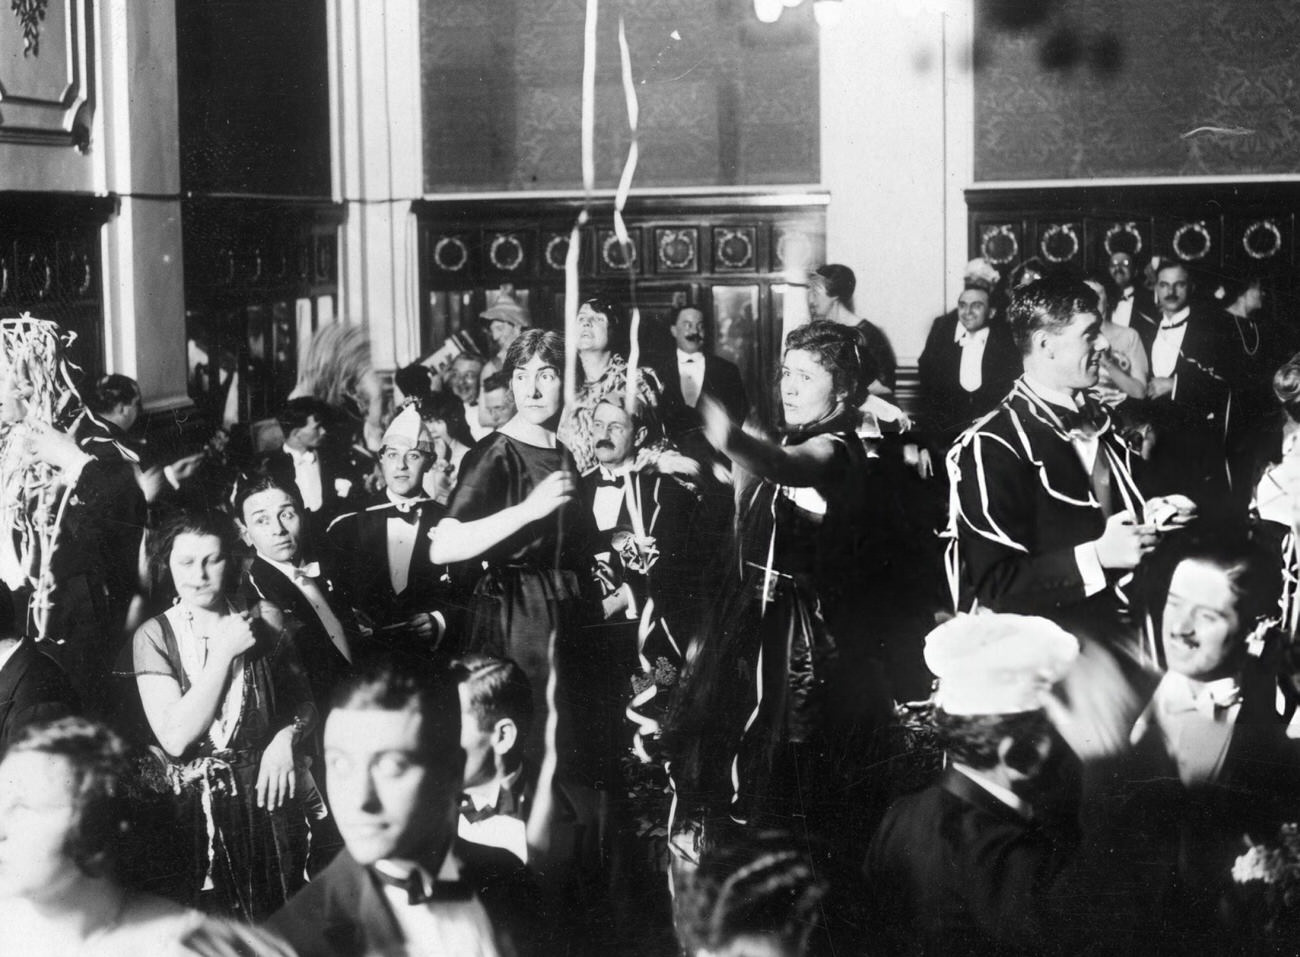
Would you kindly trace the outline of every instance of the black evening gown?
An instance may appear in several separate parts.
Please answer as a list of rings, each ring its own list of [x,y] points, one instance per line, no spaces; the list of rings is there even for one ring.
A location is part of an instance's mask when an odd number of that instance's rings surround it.
[[[561,774],[595,785],[602,779],[603,741],[591,741],[588,726],[598,723],[583,683],[591,669],[595,650],[583,648],[583,626],[595,619],[598,596],[591,570],[595,522],[577,498],[543,520],[532,523],[455,572],[472,591],[464,650],[511,658],[522,668],[531,683],[536,716],[524,744],[524,758],[539,762],[543,756],[551,635],[555,634],[557,679],[556,705],[564,719],[559,724],[557,747]],[[544,478],[556,471],[569,471],[577,479],[573,457],[561,443],[550,449],[532,445],[495,431],[464,455],[458,483],[448,504],[448,517],[463,522],[475,521],[522,502]]]

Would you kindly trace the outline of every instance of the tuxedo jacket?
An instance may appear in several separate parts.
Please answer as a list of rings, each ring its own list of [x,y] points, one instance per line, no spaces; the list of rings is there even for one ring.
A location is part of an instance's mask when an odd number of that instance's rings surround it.
[[[981,363],[981,386],[973,392],[966,391],[960,384],[960,368],[963,348],[954,340],[959,322],[956,312],[950,312],[935,319],[918,363],[921,428],[934,448],[945,449],[960,431],[991,410],[1005,397],[1022,370],[1022,357],[1005,322],[992,321],[988,325],[989,332]]]
[[[69,678],[60,666],[43,652],[33,640],[24,638],[0,669],[0,754],[4,753],[19,731],[27,725],[76,713],[78,702]]]
[[[316,611],[291,579],[260,557],[256,557],[247,571],[243,585],[244,596],[249,601],[268,600],[282,611],[311,686],[313,698],[321,715],[326,715],[333,687],[351,669],[351,664],[334,644]],[[354,656],[359,652],[360,633],[355,620],[332,579],[324,575],[316,580],[331,609],[342,624]]]
[[[974,604],[1000,612],[1042,615],[1069,625],[1105,626],[1115,613],[1117,597],[1110,587],[1093,596],[1085,596],[1085,584],[1075,556],[1075,546],[1100,538],[1107,522],[1091,480],[1059,418],[1061,412],[1030,391],[1021,378],[995,410],[974,424],[958,438],[948,458],[951,492],[949,536],[959,580],[951,583],[958,610],[970,610]],[[1099,433],[1098,450],[1110,465],[1112,489],[1111,511],[1131,510],[1140,522],[1144,503],[1130,471],[1134,456],[1108,423]]]
[[[1229,396],[1238,379],[1241,349],[1233,339],[1232,322],[1220,309],[1193,303],[1190,307],[1186,330],[1174,370],[1177,380],[1176,395],[1151,402],[1153,412],[1160,418],[1171,419],[1173,425],[1223,432]],[[1159,328],[1160,315],[1139,317],[1135,311],[1132,327],[1137,331],[1150,358]]]
[[[300,954],[315,957],[404,957],[408,952],[406,939],[377,878],[345,850],[269,920],[268,928],[289,943]],[[538,893],[531,872],[507,851],[455,840],[452,851],[461,863],[461,876],[481,902],[491,923],[497,949],[503,957],[525,957],[559,952],[553,930],[542,925]]]
[[[365,498],[364,470],[356,463],[326,445],[316,451],[321,473],[322,505],[316,512],[305,512],[304,517],[313,536],[313,544],[318,545],[330,521],[341,514],[358,508]],[[282,484],[297,489],[292,456],[281,447],[264,454],[258,466],[258,473],[273,477]],[[340,492],[343,487],[339,482],[346,482],[346,491]]]
[[[675,634],[681,633],[699,609],[702,573],[707,547],[696,535],[705,525],[701,518],[699,497],[672,477],[644,471],[630,473],[627,479],[637,483],[647,535],[653,537],[660,554],[648,575],[624,568],[617,552],[610,541],[616,532],[633,530],[626,497],[621,506],[618,520],[613,529],[599,532],[593,545],[596,551],[612,551],[611,563],[622,582],[630,585],[641,608],[647,597],[654,598],[657,613],[666,619]],[[581,477],[581,492],[586,510],[592,514],[601,471],[595,468]]]
[[[723,405],[734,422],[743,422],[749,413],[749,402],[740,372],[736,365],[723,358],[701,352],[705,362],[704,375],[700,394],[711,396]],[[667,407],[666,426],[671,434],[699,427],[700,421],[695,409],[686,405],[682,391],[676,351],[651,361],[652,366],[659,375],[664,387],[664,399]]]
[[[429,556],[430,545],[429,532],[446,514],[446,508],[430,498],[421,500],[417,507],[415,544],[409,563],[406,588],[399,594],[393,590],[387,550],[388,521],[399,512],[383,493],[372,498],[362,510],[342,514],[330,524],[326,537],[326,552],[331,568],[336,569],[339,588],[344,600],[377,629],[405,621],[417,613],[441,612],[446,617],[451,611],[451,586],[442,582],[444,569],[433,564]]]

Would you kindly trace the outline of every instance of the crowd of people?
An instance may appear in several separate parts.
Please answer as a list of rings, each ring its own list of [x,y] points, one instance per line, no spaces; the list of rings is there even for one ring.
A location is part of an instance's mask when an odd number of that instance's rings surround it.
[[[1012,277],[972,260],[954,311],[935,319],[920,360],[916,409],[905,414],[888,337],[854,310],[855,274],[837,263],[808,274],[809,320],[785,335],[767,422],[735,366],[708,351],[708,316],[685,304],[669,317],[673,353],[641,354],[621,304],[593,297],[577,308],[573,340],[540,328],[508,291],[486,307],[479,331],[396,373],[390,410],[356,327],[327,327],[305,356],[302,381],[272,423],[243,423],[179,446],[142,435],[140,389],[120,374],[77,384],[53,323],[8,320],[0,373],[0,939],[32,953],[668,954],[1285,952],[1299,923],[1300,663],[1293,650],[1300,613],[1300,360],[1283,321],[1261,318],[1265,280],[1246,276],[1216,286],[1181,262],[1114,254],[1106,276],[1079,278],[1026,263]]]

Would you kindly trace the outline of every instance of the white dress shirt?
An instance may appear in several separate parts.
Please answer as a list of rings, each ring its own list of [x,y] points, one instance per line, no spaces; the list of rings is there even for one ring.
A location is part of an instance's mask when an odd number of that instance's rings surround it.
[[[474,821],[462,814],[458,818],[458,837],[469,842],[507,850],[526,865],[528,859],[525,817],[508,814],[498,814]],[[524,770],[520,767],[503,778],[496,778],[484,784],[465,788],[464,794],[476,810],[481,811],[490,807],[495,808],[499,805],[502,792],[512,789]]]
[[[1077,565],[1083,580],[1085,596],[1091,596],[1104,590],[1106,586],[1105,572],[1098,555],[1095,542],[1085,542],[1076,546],[1074,550]],[[1097,456],[1100,452],[1100,438],[1096,435],[1088,435],[1073,429],[1070,433],[1071,443],[1086,473],[1090,476]],[[1072,393],[1051,389],[1036,382],[1026,374],[1023,381],[1029,389],[1048,403],[1069,409],[1078,409],[1078,403]]]
[[[387,519],[386,528],[387,557],[391,584],[395,593],[400,595],[407,588],[411,560],[414,553],[418,531],[418,523],[409,522],[396,511]],[[390,502],[409,510],[413,504],[411,500],[399,498],[388,491],[387,496]]]
[[[962,348],[959,371],[959,383],[966,392],[976,392],[982,384],[982,362],[989,335],[989,328],[986,326],[974,332],[969,332],[959,321],[953,340]]]
[[[625,485],[627,470],[623,469],[617,473],[603,466],[598,466],[598,476],[604,480],[619,482],[616,486],[602,485],[597,487],[594,492],[592,509],[597,529],[601,531],[608,531],[617,525],[626,496]]]
[[[263,556],[259,556],[285,575],[308,601],[320,619],[331,640],[348,661],[353,660],[348,640],[341,623],[330,607],[321,588],[314,579],[319,576],[319,566],[312,563],[301,568]]]
[[[1124,327],[1131,327],[1132,316],[1135,294],[1134,288],[1129,285],[1117,303],[1111,317],[1111,321],[1116,325]]]
[[[1187,329],[1190,308],[1186,307],[1175,314],[1163,316],[1151,350],[1151,375],[1164,378],[1173,376]]]
[[[499,957],[491,923],[481,901],[473,895],[467,900],[435,900],[419,904],[410,904],[404,889],[383,883],[383,891],[403,937],[407,954],[411,957],[444,957],[448,955],[463,955],[467,957]],[[460,864],[449,852],[438,874],[438,880],[453,881],[460,879]],[[382,859],[375,864],[375,868],[400,879],[405,878],[402,868]],[[429,875],[421,868],[425,881],[429,882]]]
[[[695,408],[702,390],[705,371],[705,357],[702,352],[690,353],[677,349],[677,363],[683,398],[687,406]]]
[[[1167,672],[1156,689],[1151,710],[1165,743],[1167,751],[1176,762],[1181,780],[1186,785],[1208,784],[1217,781],[1221,773],[1241,707],[1239,682],[1235,676],[1208,682],[1199,682],[1175,672]]]
[[[319,511],[323,503],[322,480],[319,459],[316,452],[311,450],[299,451],[285,444],[282,449],[292,458],[296,484],[301,495],[304,507],[311,512]]]

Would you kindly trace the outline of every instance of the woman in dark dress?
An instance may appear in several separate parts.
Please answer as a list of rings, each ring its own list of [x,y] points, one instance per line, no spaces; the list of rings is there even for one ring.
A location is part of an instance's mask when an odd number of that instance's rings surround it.
[[[247,610],[230,597],[226,586],[236,534],[230,517],[216,512],[180,514],[160,532],[153,557],[167,572],[177,596],[177,603],[136,630],[133,647],[135,681],[148,725],[166,760],[166,777],[183,805],[180,816],[193,833],[191,884],[173,888],[182,902],[201,902],[206,909],[256,922],[268,917],[302,886],[307,847],[307,824],[301,797],[315,788],[299,763],[300,745],[318,718],[307,679],[278,610],[266,603]]]
[[[830,792],[832,776],[843,772],[850,732],[888,714],[890,706],[869,636],[861,634],[861,571],[871,557],[863,554],[869,507],[867,458],[855,430],[862,393],[856,335],[848,327],[816,320],[788,335],[781,373],[782,436],[775,442],[743,432],[715,402],[700,402],[708,439],[737,464],[738,580],[717,607],[719,615],[694,656],[671,723],[679,787],[702,798],[706,807],[721,794],[729,797],[730,817],[742,822],[788,814],[796,802],[814,819],[817,795]]]
[[[562,407],[564,351],[562,338],[554,332],[527,330],[510,346],[504,363],[518,411],[505,425],[479,442],[462,460],[458,484],[448,505],[448,516],[431,532],[431,558],[437,565],[460,563],[458,573],[473,593],[465,651],[512,658],[527,674],[533,690],[537,718],[523,748],[526,758],[540,761],[547,714],[546,693],[554,638],[558,671],[576,650],[581,624],[600,616],[598,592],[592,569],[593,519],[578,497],[578,477],[571,453],[556,438],[555,427]],[[572,682],[557,680],[557,708],[574,703]],[[560,760],[571,768],[577,756],[576,741],[558,743]]]

